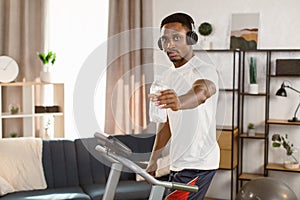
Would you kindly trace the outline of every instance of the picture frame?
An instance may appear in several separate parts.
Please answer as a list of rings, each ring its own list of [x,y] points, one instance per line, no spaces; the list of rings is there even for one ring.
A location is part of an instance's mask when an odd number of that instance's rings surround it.
[[[243,13],[241,14],[232,14],[231,22],[230,43],[230,49],[251,50],[256,50],[258,45],[259,22],[260,17],[259,13]]]

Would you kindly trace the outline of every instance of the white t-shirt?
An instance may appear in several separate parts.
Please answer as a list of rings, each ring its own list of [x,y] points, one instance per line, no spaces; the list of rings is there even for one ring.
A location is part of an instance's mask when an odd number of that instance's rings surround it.
[[[204,62],[194,55],[191,60],[184,65],[178,68],[173,67],[166,72],[164,79],[165,84],[176,92],[178,96],[185,94],[191,89],[194,82],[199,79],[206,79],[212,81],[216,87],[216,92],[213,96],[206,100],[206,102],[192,109],[181,110],[177,111],[167,110],[170,128],[172,135],[170,141],[170,169],[174,171],[179,171],[183,169],[198,169],[202,170],[215,169],[219,167],[220,152],[216,137],[216,112],[218,96],[218,75],[215,66]]]

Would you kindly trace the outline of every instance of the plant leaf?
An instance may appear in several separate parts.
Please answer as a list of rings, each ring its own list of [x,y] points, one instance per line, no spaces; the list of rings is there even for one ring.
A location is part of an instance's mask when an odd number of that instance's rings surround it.
[[[272,146],[276,148],[281,146],[281,144],[276,142],[274,142],[273,141]]]

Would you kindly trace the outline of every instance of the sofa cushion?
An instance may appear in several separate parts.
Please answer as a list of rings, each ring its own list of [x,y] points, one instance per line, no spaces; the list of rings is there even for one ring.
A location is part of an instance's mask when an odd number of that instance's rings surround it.
[[[142,153],[146,153],[150,151],[151,153],[155,138],[155,134],[139,134],[133,135],[133,134],[131,135],[114,135],[114,137],[118,139],[130,148],[133,152]]]
[[[23,199],[30,200],[66,200],[70,199],[77,200],[88,200],[91,198],[86,194],[84,193],[82,189],[78,186],[74,187],[68,187],[54,188],[43,190],[28,191],[11,193],[4,196],[0,198],[2,200],[25,200]]]
[[[138,161],[148,161],[150,157],[152,150],[155,138],[155,134],[139,134],[135,135],[116,135],[114,136],[122,142],[132,150],[133,154],[131,158],[131,160]]]
[[[147,183],[145,181],[141,181],[139,182],[131,180],[127,181],[124,180],[119,182],[117,188],[114,200],[133,200],[144,199],[148,199],[149,196],[151,191],[151,186]],[[92,198],[90,199],[97,200],[102,199],[103,196],[105,191],[105,184],[93,184],[91,185],[87,185],[83,186],[83,190]]]
[[[105,184],[110,170],[110,168],[104,164],[102,163],[110,164],[104,159],[103,159],[95,149],[95,148],[97,144],[97,140],[94,138],[86,138],[84,139],[79,139],[75,140],[76,149],[78,166],[79,181],[81,186],[82,185],[101,184]]]
[[[48,188],[56,188],[74,186],[79,186],[77,163],[75,145],[73,141],[65,140],[43,140],[43,162],[44,172]]]

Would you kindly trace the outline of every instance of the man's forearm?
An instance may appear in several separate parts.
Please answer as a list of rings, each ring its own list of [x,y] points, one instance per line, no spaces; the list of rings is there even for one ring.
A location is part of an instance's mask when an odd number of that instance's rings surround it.
[[[203,103],[214,94],[216,93],[216,89],[214,84],[211,81],[207,80],[196,80],[191,89],[185,94],[178,97],[180,104],[180,108],[178,108],[182,110],[185,109],[190,109],[194,108]]]
[[[156,164],[157,160],[160,156],[164,148],[167,144],[171,136],[170,128],[169,125],[168,121],[165,123],[160,123],[157,128],[158,131],[157,132],[155,140],[153,147],[152,153],[150,158],[149,163],[147,170],[148,171],[155,171],[156,169]]]

